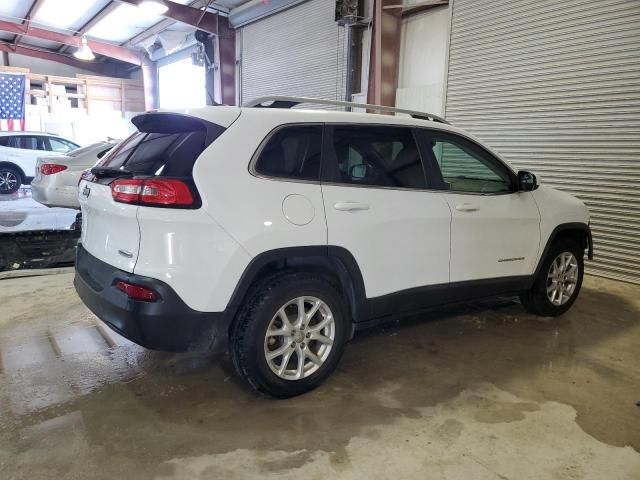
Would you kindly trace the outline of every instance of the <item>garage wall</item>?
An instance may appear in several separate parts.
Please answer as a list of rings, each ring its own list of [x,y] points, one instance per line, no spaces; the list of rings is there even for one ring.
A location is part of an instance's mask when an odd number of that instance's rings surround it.
[[[447,42],[449,33],[449,6],[442,6],[404,18],[402,24],[398,87],[396,91],[396,106],[409,109],[433,113],[438,115],[442,115],[446,59]]]
[[[594,273],[640,283],[640,93],[640,3],[636,0],[601,0],[597,2],[581,0],[539,0],[513,0],[507,4],[499,0],[453,0],[445,116],[455,125],[468,129],[504,155],[515,167],[530,169],[539,174],[543,183],[571,193],[585,201],[591,210],[596,259],[587,268]]]
[[[335,0],[311,0],[241,28],[241,102],[245,102],[261,96],[274,95],[302,96],[336,100],[344,100],[346,88],[347,37],[345,28],[338,26],[334,20]]]

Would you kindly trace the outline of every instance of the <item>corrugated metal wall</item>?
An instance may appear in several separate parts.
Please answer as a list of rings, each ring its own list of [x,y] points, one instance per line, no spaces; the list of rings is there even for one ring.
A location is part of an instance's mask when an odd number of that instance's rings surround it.
[[[445,116],[454,124],[469,130],[505,156],[516,167],[530,169],[539,174],[543,182],[571,193],[585,201],[591,210],[596,259],[588,265],[588,271],[602,275],[640,283],[640,0],[538,0],[514,0],[507,2],[496,0],[453,0]]]
[[[339,27],[334,20],[335,0],[311,0],[246,26],[242,28],[241,99],[243,103],[260,96],[275,95],[301,96],[335,100],[344,100],[346,87],[347,69],[347,35],[344,27]]]

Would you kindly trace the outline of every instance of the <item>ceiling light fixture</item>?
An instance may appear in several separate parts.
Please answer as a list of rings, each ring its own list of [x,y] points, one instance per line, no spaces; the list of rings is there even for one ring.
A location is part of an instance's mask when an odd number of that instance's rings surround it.
[[[95,56],[92,51],[88,45],[86,35],[82,35],[80,47],[75,51],[73,55],[78,59],[87,61],[94,60]]]
[[[154,15],[158,16],[163,14],[167,12],[168,8],[161,0],[144,0],[138,3],[138,8],[150,15]]]

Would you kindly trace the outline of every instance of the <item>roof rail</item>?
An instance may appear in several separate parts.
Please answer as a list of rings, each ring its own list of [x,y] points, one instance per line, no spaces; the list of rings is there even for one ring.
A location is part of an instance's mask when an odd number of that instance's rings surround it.
[[[257,98],[244,104],[243,107],[270,108],[291,108],[302,103],[311,104],[352,107],[383,112],[400,113],[409,115],[413,118],[433,121],[450,125],[450,123],[443,118],[434,114],[380,105],[355,103],[351,102],[320,99],[301,97],[275,96],[266,96]]]

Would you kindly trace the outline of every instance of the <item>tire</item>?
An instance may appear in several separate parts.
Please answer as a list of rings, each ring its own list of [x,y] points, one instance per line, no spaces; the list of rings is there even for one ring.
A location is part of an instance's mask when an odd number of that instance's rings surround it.
[[[567,240],[560,240],[551,246],[542,264],[538,275],[531,290],[520,295],[521,303],[528,312],[538,315],[552,317],[562,315],[571,307],[578,297],[582,284],[584,272],[584,251],[577,241]],[[569,268],[564,274],[567,281],[563,283],[562,276],[557,275],[564,263],[573,264],[575,260],[575,268]],[[567,298],[567,292],[555,278],[559,278],[563,285],[573,285]],[[573,260],[569,259],[569,255],[573,256]],[[575,270],[575,279],[573,274]],[[556,288],[560,285],[560,289]]]
[[[10,194],[15,193],[19,189],[23,182],[22,176],[19,171],[11,167],[4,166],[0,168],[0,194]]]
[[[244,305],[239,312],[231,332],[230,353],[236,372],[256,391],[278,398],[287,398],[305,393],[317,387],[334,371],[342,355],[350,326],[350,321],[344,299],[336,288],[328,281],[320,276],[307,273],[288,273],[270,277],[253,289]],[[301,324],[295,325],[302,319],[298,314],[300,297],[306,315],[316,308],[306,327]]]

